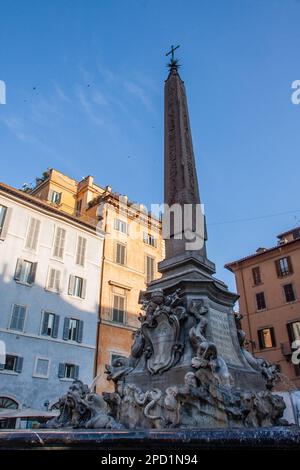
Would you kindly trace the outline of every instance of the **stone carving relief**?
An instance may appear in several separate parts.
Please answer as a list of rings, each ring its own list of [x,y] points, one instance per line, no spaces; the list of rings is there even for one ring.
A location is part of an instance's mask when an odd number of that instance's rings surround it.
[[[240,390],[234,387],[234,383],[225,360],[218,352],[218,348],[208,334],[208,319],[210,311],[208,305],[202,300],[197,299],[185,306],[179,289],[166,296],[162,290],[157,289],[148,295],[142,305],[142,312],[139,318],[141,326],[134,334],[130,358],[116,358],[112,364],[106,367],[107,378],[115,383],[114,393],[105,393],[101,396],[90,391],[88,387],[78,380],[74,382],[67,393],[60,400],[60,415],[47,423],[47,427],[79,427],[108,429],[135,428],[170,428],[242,426],[267,426],[285,423],[282,418],[285,407],[283,398],[271,393],[271,389],[277,379],[276,367],[269,364],[264,360],[253,357],[245,348],[245,335],[241,327],[241,315],[235,314],[236,330],[242,354],[253,370],[260,373],[264,379],[266,388],[260,391]],[[189,358],[184,367],[183,379],[174,379],[172,370],[181,364],[184,357]],[[142,377],[144,386],[139,385],[136,379],[137,370]],[[168,374],[166,379],[160,380],[161,374]],[[156,377],[156,386],[151,380]]]
[[[268,363],[265,359],[261,358],[257,358],[252,355],[245,347],[246,335],[242,328],[241,322],[243,315],[239,313],[234,313],[238,338],[242,354],[251,367],[256,370],[260,372],[264,378],[266,382],[266,389],[271,390],[279,380],[279,371],[277,365]]]
[[[63,427],[82,428],[87,428],[91,429],[95,428],[110,429],[122,429],[123,427],[119,422],[118,424],[109,413],[108,407],[103,397],[90,391],[89,387],[78,380],[75,380],[69,388],[68,392],[60,398],[59,403],[60,415],[48,421],[45,425],[46,428],[59,428]]]

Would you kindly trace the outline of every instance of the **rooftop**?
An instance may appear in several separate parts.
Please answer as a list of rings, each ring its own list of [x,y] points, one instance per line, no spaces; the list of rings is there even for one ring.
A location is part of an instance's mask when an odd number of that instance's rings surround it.
[[[245,261],[259,257],[268,253],[274,252],[274,251],[282,249],[283,246],[290,246],[296,244],[300,242],[300,227],[298,227],[282,233],[277,235],[278,241],[277,245],[269,248],[259,247],[255,253],[249,255],[234,261],[225,264],[225,268],[229,269],[231,271],[233,266],[237,264],[243,263]],[[293,235],[295,234],[294,238],[290,240],[283,238],[290,234]]]

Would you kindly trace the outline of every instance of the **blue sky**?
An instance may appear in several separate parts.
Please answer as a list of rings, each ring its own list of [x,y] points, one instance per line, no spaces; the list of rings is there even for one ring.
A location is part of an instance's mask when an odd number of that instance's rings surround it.
[[[132,200],[148,204],[161,202],[163,183],[163,84],[166,77],[165,52],[171,44],[181,44],[178,55],[182,64],[181,73],[187,89],[201,197],[205,205],[209,234],[208,255],[217,265],[217,275],[235,289],[233,275],[222,268],[225,263],[254,252],[258,246],[272,246],[279,232],[300,224],[300,205],[296,192],[299,185],[299,165],[300,107],[291,103],[291,83],[300,77],[299,47],[300,39],[300,0],[294,0],[81,0],[0,0],[0,78],[7,84],[7,105],[0,105],[0,137],[1,181],[17,187],[32,181],[48,167],[54,167],[77,179],[92,173],[100,185],[111,185],[114,190],[128,195]]]

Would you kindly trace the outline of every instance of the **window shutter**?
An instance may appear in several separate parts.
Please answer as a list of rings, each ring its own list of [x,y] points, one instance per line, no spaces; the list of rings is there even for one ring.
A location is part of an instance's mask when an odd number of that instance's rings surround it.
[[[40,220],[35,220],[35,225],[33,237],[32,244],[32,249],[35,250],[37,249],[38,240],[40,231],[40,227],[41,223]]]
[[[74,367],[74,378],[76,381],[79,377],[79,367],[80,366],[76,365]]]
[[[31,218],[29,223],[29,227],[26,241],[25,246],[25,248],[33,250],[36,250],[37,246],[40,229],[40,221],[37,219]]]
[[[15,330],[17,329],[18,323],[18,319],[19,305],[14,304],[13,306],[11,320],[10,325],[10,329]]]
[[[23,364],[23,357],[17,357],[16,363],[15,372],[20,373],[22,372]]]
[[[24,327],[26,311],[26,307],[22,306],[19,306],[18,317],[18,323],[17,325],[19,330],[22,331],[23,331]]]
[[[270,330],[271,338],[272,342],[272,346],[275,347],[276,347],[276,343],[275,332],[273,327],[271,327]]]
[[[82,287],[81,298],[84,299],[86,298],[86,289],[87,283],[86,279],[83,279],[82,282]]]
[[[83,327],[84,323],[83,321],[79,321],[78,323],[78,327],[77,340],[79,343],[82,343],[83,335]]]
[[[49,313],[47,312],[43,312],[42,325],[41,333],[42,335],[46,335],[47,333],[49,317]]]
[[[80,236],[78,238],[77,250],[76,257],[76,264],[81,265],[79,266],[84,266],[85,261],[85,257],[87,240],[84,238]]]
[[[65,364],[63,363],[59,363],[58,372],[58,377],[60,378],[64,378],[65,372]]]
[[[34,231],[35,223],[35,219],[31,218],[29,222],[29,226],[26,240],[25,247],[30,249],[32,246],[33,235]]]
[[[0,235],[0,240],[4,240],[6,238],[10,221],[12,213],[12,208],[8,207],[6,211],[4,223],[2,227],[2,229]]]
[[[54,289],[55,283],[55,271],[57,271],[53,268],[50,268],[48,283],[48,288],[50,289]]]
[[[59,227],[57,227],[56,230],[54,242],[54,246],[53,255],[61,259],[63,258],[65,242],[66,235],[66,231],[63,229]]]
[[[53,331],[52,336],[53,338],[57,338],[58,336],[59,320],[59,315],[55,315],[54,320]]]
[[[70,295],[74,295],[75,283],[75,277],[74,275],[70,275],[69,280],[68,294]]]
[[[14,278],[15,280],[20,281],[21,272],[23,263],[23,261],[20,257],[17,261],[17,262]]]
[[[294,334],[293,330],[292,323],[287,323],[287,327],[288,335],[290,343],[292,343],[294,340]]]
[[[69,338],[69,327],[70,319],[66,317],[64,320],[63,337],[64,340],[68,340]]]
[[[287,257],[288,269],[290,274],[293,274],[293,268],[291,260],[291,257],[289,256]]]
[[[53,192],[55,192],[51,189],[50,188],[48,195],[48,201],[50,201],[51,202],[53,198]]]
[[[259,330],[258,332],[258,336],[259,344],[260,349],[264,349],[265,345],[264,346],[263,330]]]
[[[32,263],[32,265],[30,275],[28,280],[29,284],[33,284],[35,280],[36,275],[37,265],[39,263]]]
[[[281,277],[280,261],[278,260],[276,260],[275,263],[277,275],[277,277]]]
[[[82,237],[79,236],[78,238],[77,247],[76,260],[76,264],[80,265],[81,263],[81,251],[82,241]]]
[[[61,271],[57,270],[53,270],[55,271],[55,278],[54,287],[57,292],[60,292],[60,287],[61,275]]]

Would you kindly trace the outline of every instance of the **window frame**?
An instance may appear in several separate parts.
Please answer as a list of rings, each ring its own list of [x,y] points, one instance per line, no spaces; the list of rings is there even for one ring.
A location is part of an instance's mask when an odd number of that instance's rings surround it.
[[[61,226],[60,225],[56,225],[54,231],[54,236],[52,246],[52,258],[58,261],[63,262],[64,262],[65,252],[66,248],[67,234],[67,230]],[[56,240],[58,230],[60,230],[64,232],[63,246],[62,249],[62,256],[61,256],[55,254]],[[59,247],[59,251],[61,251],[61,246]],[[60,243],[61,244],[61,240]]]
[[[11,309],[9,319],[8,328],[11,332],[12,331],[20,333],[24,333],[25,331],[25,327],[27,319],[28,307],[28,305],[22,304],[13,303],[12,305],[11,303]],[[16,329],[12,328],[11,327],[12,317],[13,319],[14,308],[16,305],[20,307],[26,308],[25,309],[25,313],[23,325],[23,329],[21,330]]]
[[[260,291],[255,293],[255,297],[256,311],[259,312],[267,310],[267,305],[266,296],[264,291]],[[259,308],[258,303],[258,297],[256,297],[262,294],[263,295],[264,301],[264,306],[263,308]]]
[[[112,292],[112,302],[111,315],[111,319],[112,323],[120,325],[126,325],[127,321],[127,297],[126,292],[123,294]],[[118,297],[123,299],[124,307],[123,311],[115,308],[115,297]],[[114,312],[117,310],[119,315],[121,311],[123,314],[123,320],[122,322],[114,320]]]
[[[88,242],[87,238],[82,235],[77,234],[76,248],[75,257],[75,262],[76,266],[79,266],[83,268],[85,267],[86,262],[87,246]],[[84,251],[82,254],[82,243],[80,247],[80,239],[84,241]],[[80,254],[78,249],[81,248],[80,250]],[[80,263],[80,262],[82,258],[82,263]]]
[[[143,232],[143,242],[147,245],[153,248],[157,248],[157,238],[152,234],[148,232]],[[151,239],[153,242],[152,244],[150,241]]]
[[[37,253],[38,249],[39,241],[41,230],[42,223],[40,219],[36,217],[30,215],[27,227],[25,241],[24,246],[24,250],[33,253]],[[33,238],[30,246],[27,246],[27,244],[32,222],[35,222],[34,231],[32,235]],[[33,247],[32,248],[32,243],[34,240],[36,236],[36,245],[37,246]],[[36,235],[36,231],[37,231],[37,235]],[[38,231],[37,229],[38,226]]]
[[[4,214],[2,221],[2,226],[0,223],[0,237],[1,237],[3,230],[5,226],[6,221],[9,207],[4,205],[5,204],[0,203],[0,208],[4,208],[5,209]],[[1,223],[1,218],[0,221]]]
[[[60,316],[56,313],[50,310],[46,309],[42,309],[41,312],[41,317],[40,330],[39,335],[43,337],[44,338],[51,338],[55,339],[58,338],[58,333],[60,320]],[[53,316],[54,320],[53,321],[53,325],[51,333],[51,335],[47,334],[43,334],[43,329],[45,313],[46,314]],[[57,333],[55,329],[55,327],[57,329]]]
[[[297,297],[296,294],[294,284],[290,282],[290,283],[283,284],[282,287],[283,292],[284,300],[286,304],[290,304],[295,302],[297,301]],[[291,286],[291,287],[293,294],[294,297],[293,300],[288,300],[285,288],[289,286]]]
[[[115,242],[114,257],[114,262],[117,264],[121,266],[126,266],[127,264],[127,244],[117,241]],[[118,262],[117,258],[118,252],[118,246],[121,246],[124,250],[124,263]]]
[[[128,235],[128,222],[126,222],[123,220],[117,217],[115,217],[114,220],[114,230],[118,231],[118,232],[123,234],[124,235]],[[125,229],[125,231],[121,230],[120,227],[120,226],[124,225]]]
[[[49,190],[48,197],[48,202],[52,203],[50,204],[60,205],[61,203],[62,196],[62,192],[59,192],[55,190],[50,188]],[[59,201],[55,201],[53,200],[53,196],[54,194],[59,196]]]
[[[154,280],[155,280],[155,274],[157,269],[156,262],[156,258],[153,256],[146,253],[144,259],[144,263],[145,279],[145,283],[148,284]],[[148,258],[152,260],[153,262],[153,275],[152,279],[148,280],[148,275],[147,260]]]
[[[283,256],[275,260],[275,264],[277,276],[279,278],[283,278],[292,274],[293,274],[293,265],[291,260],[291,256],[287,255],[285,256]],[[282,269],[280,262],[284,260],[286,260],[287,264],[287,269]]]
[[[17,283],[26,286],[31,287],[35,282],[38,263],[24,258],[18,258],[15,270],[14,279]],[[24,263],[27,263],[31,265],[30,272],[28,273],[28,277],[26,282],[22,280],[20,274],[21,274]],[[22,263],[21,269],[20,270],[18,274],[19,264]],[[30,282],[27,281],[30,280]]]
[[[262,284],[263,283],[262,281],[261,270],[260,266],[254,266],[256,267],[252,267],[252,278],[254,286],[257,286]]]
[[[275,328],[272,326],[268,326],[260,328],[257,331],[259,347],[260,350],[268,350],[273,349],[277,347],[277,344],[275,332]],[[268,347],[266,345],[264,339],[263,341],[264,336],[263,335],[263,331],[267,331],[265,330],[269,330],[272,344],[272,346]]]
[[[49,379],[50,375],[50,370],[51,358],[42,356],[36,356],[34,366],[33,372],[32,376],[36,378],[47,379]],[[37,368],[38,360],[43,360],[48,362],[47,375],[42,375],[37,373]]]
[[[62,290],[61,288],[62,278],[62,272],[61,270],[56,268],[57,267],[49,266],[47,275],[46,282],[45,290],[49,291],[47,292],[52,292],[58,294],[60,294]],[[58,289],[54,288],[51,288],[49,285],[50,278],[51,276],[51,271],[53,270],[60,273],[59,281],[59,285]],[[55,285],[56,277],[56,276],[55,275],[54,283]]]

